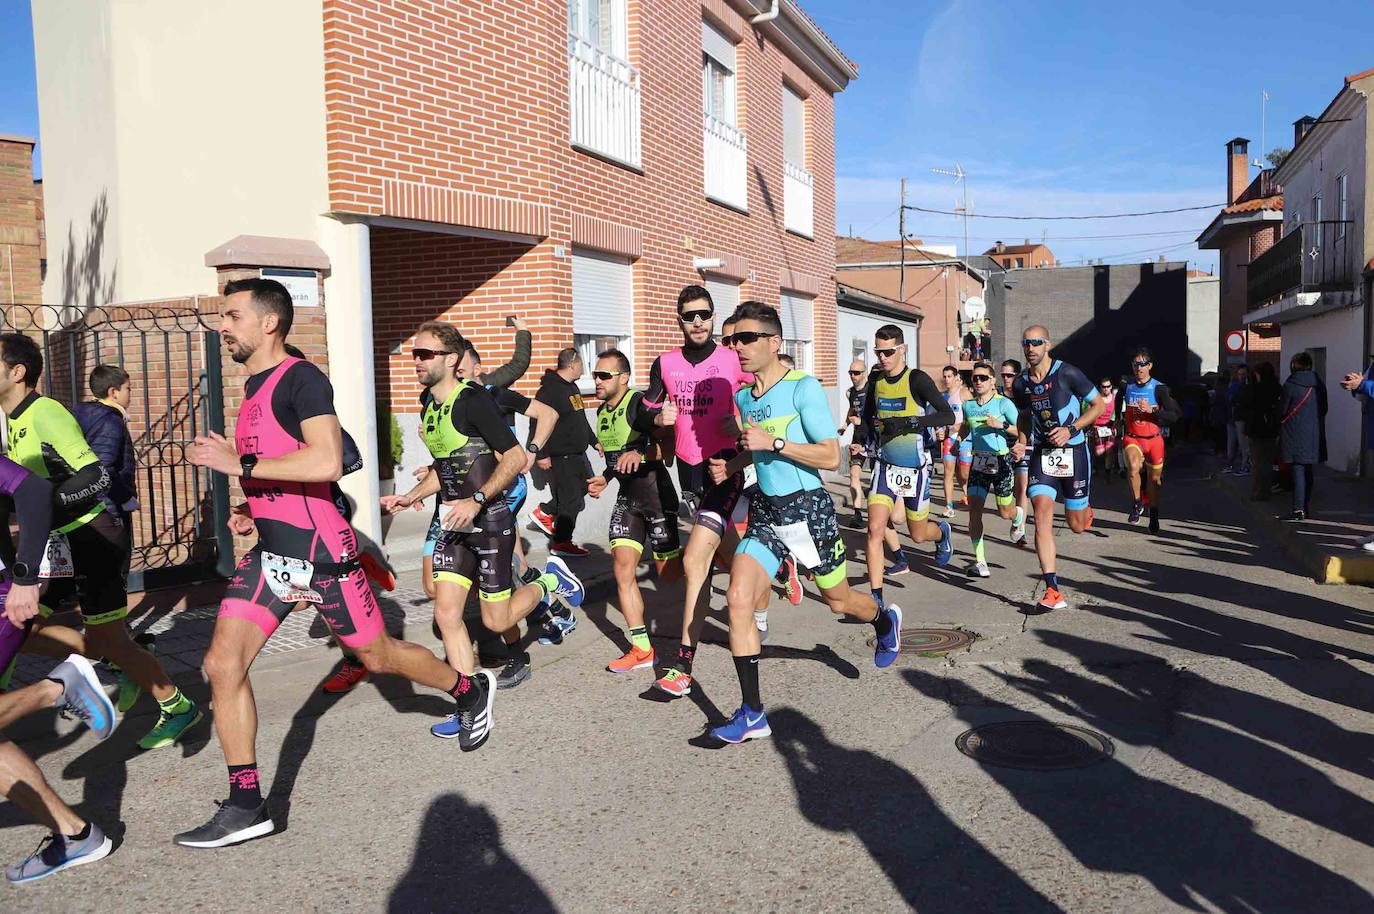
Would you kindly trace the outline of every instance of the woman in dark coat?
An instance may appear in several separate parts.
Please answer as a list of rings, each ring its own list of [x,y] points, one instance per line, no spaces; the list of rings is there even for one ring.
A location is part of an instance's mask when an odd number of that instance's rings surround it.
[[[1292,464],[1294,480],[1292,520],[1303,520],[1309,512],[1314,478],[1314,466],[1325,458],[1325,434],[1324,423],[1327,410],[1327,395],[1324,386],[1312,370],[1313,362],[1309,352],[1299,352],[1293,356],[1290,365],[1292,372],[1284,384],[1280,412],[1280,458]]]
[[[1257,366],[1253,382],[1245,386],[1242,404],[1238,409],[1248,438],[1252,467],[1251,499],[1261,501],[1269,500],[1274,477],[1273,470],[1278,448],[1281,390],[1273,364],[1262,362]]]

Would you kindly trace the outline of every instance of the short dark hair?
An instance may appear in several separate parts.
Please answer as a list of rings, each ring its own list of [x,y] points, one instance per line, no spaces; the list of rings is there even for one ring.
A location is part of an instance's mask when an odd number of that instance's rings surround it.
[[[1099,387],[1104,384],[1108,385],[1115,386],[1115,381],[1109,376],[1103,376],[1099,382]]]
[[[1313,368],[1314,362],[1311,353],[1303,349],[1303,351],[1296,352],[1292,358],[1292,364],[1296,370],[1309,370]]]
[[[677,301],[677,313],[681,314],[686,304],[698,300],[705,300],[714,313],[714,302],[708,290],[702,286],[693,284],[685,286],[680,292]]]
[[[781,337],[783,328],[777,309],[765,303],[754,300],[749,300],[742,303],[734,314],[736,321],[752,320],[762,324],[767,332],[773,333]]]
[[[785,352],[779,352],[778,357],[779,361],[790,368],[795,368],[795,360],[793,356]]]
[[[960,374],[959,370],[956,366],[951,364],[948,364],[941,369],[941,373],[950,372],[958,375]]]
[[[1008,359],[1002,362],[1002,367],[1011,367],[1015,373],[1019,374],[1022,370],[1022,365],[1018,360],[1012,359]]]
[[[899,344],[904,344],[904,334],[901,328],[894,324],[887,324],[878,328],[875,334],[875,338],[887,340],[895,342]]]
[[[224,297],[243,292],[249,293],[251,302],[259,315],[264,317],[274,313],[278,319],[278,328],[277,335],[283,339],[287,336],[294,321],[294,307],[291,295],[284,285],[276,280],[260,278],[250,278],[230,281],[224,288]]]
[[[120,366],[108,364],[96,365],[89,377],[89,387],[93,395],[99,399],[105,398],[108,394],[110,389],[121,387],[130,380],[130,375]]]
[[[1153,362],[1153,356],[1149,348],[1144,345],[1139,345],[1132,350],[1131,359],[1133,360],[1139,357],[1143,357],[1145,361]]]
[[[467,353],[471,355],[472,359],[475,364],[482,364],[482,359],[478,350],[470,341],[466,341]]]
[[[574,347],[568,347],[559,351],[557,357],[557,369],[562,370],[570,367],[581,359],[579,351]]]
[[[416,338],[422,333],[427,333],[437,338],[445,352],[456,354],[460,363],[468,347],[467,341],[454,325],[441,321],[425,321],[416,330],[415,334]]]
[[[631,373],[631,365],[627,356],[619,349],[612,348],[603,351],[598,354],[597,359],[599,361],[603,359],[613,359],[616,363],[618,370],[627,374]]]
[[[25,370],[24,384],[32,388],[37,386],[43,370],[43,356],[36,342],[26,335],[19,333],[0,334],[0,358],[8,369],[18,365],[24,366]]]

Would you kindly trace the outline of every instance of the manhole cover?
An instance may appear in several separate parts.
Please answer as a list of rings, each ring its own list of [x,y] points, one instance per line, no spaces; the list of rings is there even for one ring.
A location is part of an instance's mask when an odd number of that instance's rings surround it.
[[[932,656],[937,656],[959,650],[967,649],[977,638],[976,634],[958,629],[918,628],[902,628],[901,633],[901,652]],[[874,646],[877,636],[868,638],[868,646]]]
[[[1114,756],[1114,744],[1103,735],[1081,727],[1037,721],[1011,721],[984,725],[969,730],[957,737],[956,746],[961,752],[977,761],[996,766],[1033,770],[1056,770],[1084,767]]]

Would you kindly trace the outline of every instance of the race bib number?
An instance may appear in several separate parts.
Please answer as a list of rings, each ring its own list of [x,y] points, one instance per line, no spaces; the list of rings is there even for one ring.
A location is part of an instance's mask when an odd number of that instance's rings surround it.
[[[45,580],[70,578],[74,577],[74,565],[72,559],[70,544],[65,535],[55,533],[50,536],[44,556],[39,567],[38,578]]]
[[[885,470],[885,478],[889,488],[896,497],[918,497],[922,494],[920,488],[920,473],[918,469],[888,465]]]
[[[752,464],[745,466],[743,470],[744,488],[748,489],[758,484],[757,468]]]
[[[322,602],[322,597],[311,589],[314,570],[313,563],[302,559],[287,557],[264,551],[262,555],[262,568],[269,587],[276,597],[284,603],[308,602],[318,604]]]
[[[1110,426],[1103,425],[1095,427],[1096,436],[1104,439],[1113,437],[1113,432]]]
[[[1041,451],[1041,470],[1045,475],[1057,478],[1073,478],[1075,468],[1073,448],[1055,448]]]
[[[999,468],[999,460],[998,455],[992,453],[980,452],[975,452],[973,458],[971,467],[973,471],[988,475],[997,475]]]
[[[774,531],[800,565],[806,568],[818,568],[821,563],[820,556],[809,525],[805,521],[791,524],[773,526]]]

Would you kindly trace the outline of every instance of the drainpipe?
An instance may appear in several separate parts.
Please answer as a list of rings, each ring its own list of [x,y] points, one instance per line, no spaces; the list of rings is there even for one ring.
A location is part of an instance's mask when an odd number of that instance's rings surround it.
[[[759,14],[751,17],[750,22],[755,25],[770,21],[777,18],[780,12],[780,0],[772,0],[771,8],[768,12]]]

